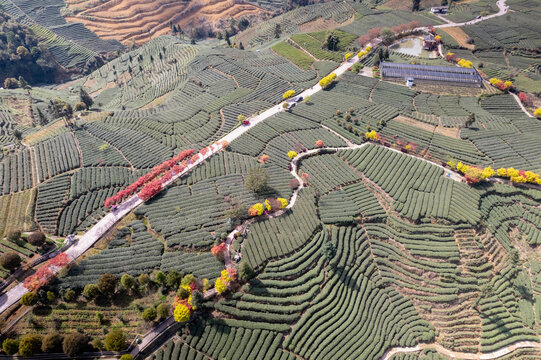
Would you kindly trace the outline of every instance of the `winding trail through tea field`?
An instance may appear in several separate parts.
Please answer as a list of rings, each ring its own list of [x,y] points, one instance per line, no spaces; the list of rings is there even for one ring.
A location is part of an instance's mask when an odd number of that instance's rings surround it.
[[[451,351],[436,343],[430,344],[419,344],[414,347],[400,347],[392,348],[386,351],[381,360],[390,360],[392,356],[397,354],[419,352],[425,349],[435,349],[440,354],[452,359],[471,360],[488,360],[497,359],[509,354],[518,349],[529,348],[534,348],[541,349],[541,344],[529,341],[520,341],[488,353],[477,354]]]
[[[116,211],[111,211],[88,231],[71,247],[66,252],[74,262],[126,215],[144,202],[136,195],[135,195],[117,207]],[[224,140],[230,143],[239,137],[253,127],[283,110],[282,106],[283,102],[268,109],[262,113],[249,119],[251,125],[238,127],[216,142],[219,143]],[[0,314],[18,301],[28,291],[21,283],[0,296]],[[168,182],[163,185],[165,187],[187,173],[210,157],[222,149],[222,146],[214,144],[208,153],[186,167],[184,171],[176,175]],[[507,12],[509,8],[506,4],[506,0],[498,0],[497,4],[499,9],[498,13],[462,23],[455,23],[435,26],[437,27],[458,26],[473,24],[492,18],[503,15]],[[357,55],[348,61],[344,62],[337,68],[333,71],[338,77],[344,73],[351,65],[359,60]],[[297,95],[304,97],[311,96],[322,90],[321,86],[317,84]],[[296,197],[291,199],[293,204],[296,199]]]
[[[104,235],[110,230],[125,216],[145,202],[136,195],[134,195],[126,201],[121,204],[113,211],[111,211],[97,223],[88,231],[80,237],[78,241],[66,251],[72,262],[76,260],[90,248]],[[260,114],[250,118],[250,125],[246,126],[239,126],[228,134],[220,139],[214,144],[210,146],[210,150],[204,155],[200,155],[198,159],[188,164],[184,171],[172,177],[173,178],[163,184],[163,189],[202,163],[207,159],[224,148],[220,143],[225,140],[230,143],[241,136],[253,127],[278,113],[283,110],[282,103],[268,109]],[[23,295],[29,291],[24,286],[22,282],[15,286],[0,296],[0,313],[2,313],[14,304],[20,300]],[[355,57],[343,63],[333,71],[338,77],[342,74],[354,63],[359,59],[356,55]],[[317,84],[298,95],[305,97],[310,96],[322,90],[321,85]],[[56,273],[61,269],[56,269]]]

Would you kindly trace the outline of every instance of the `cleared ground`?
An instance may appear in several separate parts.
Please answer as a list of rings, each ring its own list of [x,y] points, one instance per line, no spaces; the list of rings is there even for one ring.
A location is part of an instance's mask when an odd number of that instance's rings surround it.
[[[466,40],[470,37],[459,27],[450,27],[448,28],[443,28],[442,30],[444,31],[455,39],[459,44],[461,46],[468,49],[472,50],[476,49],[474,44],[468,44]]]
[[[196,26],[204,22],[214,24],[222,19],[239,18],[245,16],[256,15],[266,11],[254,5],[231,0],[199,0],[188,2],[182,2],[174,0],[113,0],[105,1],[97,7],[93,1],[67,0],[67,8],[71,14],[65,17],[68,22],[81,22],[103,39],[110,40],[114,39],[126,43],[143,43],[160,35],[171,33],[170,23],[180,25],[182,29],[187,27]]]

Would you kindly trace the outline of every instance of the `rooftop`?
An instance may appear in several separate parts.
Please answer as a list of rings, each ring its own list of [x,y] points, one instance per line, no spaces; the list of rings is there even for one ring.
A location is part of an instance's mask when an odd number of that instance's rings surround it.
[[[382,77],[393,78],[413,78],[416,80],[422,80],[443,81],[463,83],[481,83],[482,79],[476,69],[472,68],[438,66],[383,62],[380,64]]]

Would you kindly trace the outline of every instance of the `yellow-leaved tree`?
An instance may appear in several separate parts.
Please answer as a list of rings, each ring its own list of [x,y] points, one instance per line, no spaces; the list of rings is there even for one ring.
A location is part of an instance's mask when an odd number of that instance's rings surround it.
[[[295,90],[289,90],[283,93],[283,99],[287,99],[295,95]]]
[[[288,152],[287,155],[290,159],[291,159],[295,158],[298,154],[294,151],[292,150]]]
[[[174,317],[175,321],[180,322],[185,322],[189,320],[190,318],[190,311],[186,305],[182,304],[178,304],[180,305],[177,305],[174,311]]]
[[[282,198],[277,198],[277,201],[281,203],[280,209],[285,209],[283,208],[287,207],[288,203],[286,199]]]
[[[227,287],[220,277],[216,280],[215,287],[216,291],[221,294],[222,293],[224,293],[227,289]]]

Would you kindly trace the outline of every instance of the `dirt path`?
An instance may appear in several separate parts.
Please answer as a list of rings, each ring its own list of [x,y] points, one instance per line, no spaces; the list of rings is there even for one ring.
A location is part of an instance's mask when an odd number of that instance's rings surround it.
[[[116,224],[125,216],[144,202],[136,194],[105,216],[88,231],[71,247],[66,252],[72,261],[75,261]],[[207,160],[207,159],[223,149],[222,141],[230,143],[261,122],[283,110],[282,102],[253,117],[249,118],[250,125],[238,127],[209,147],[210,150],[204,155],[200,155],[198,159],[189,163],[181,173],[175,175],[161,186],[165,188],[176,180]],[[28,291],[21,283],[16,287],[1,295],[0,298],[0,314],[18,301]],[[334,72],[338,76],[344,73],[351,65],[359,59],[356,55],[355,57],[341,64]],[[310,96],[322,90],[321,86],[318,84],[298,94],[304,97]]]
[[[534,116],[526,109],[522,103],[522,102],[518,96],[515,93],[511,93],[510,91],[510,93],[515,99],[518,104],[522,110],[528,117],[533,118]]]
[[[294,41],[290,37],[287,41],[293,46],[297,48],[302,51],[309,56],[315,61],[321,61],[318,59],[313,55],[301,46]]]
[[[409,353],[418,352],[425,349],[435,349],[440,354],[453,359],[474,360],[486,360],[497,359],[509,354],[518,349],[525,348],[534,348],[541,349],[541,344],[529,341],[520,341],[504,347],[489,353],[476,354],[459,352],[449,350],[438,344],[420,344],[414,347],[399,347],[390,349],[386,351],[381,360],[389,360],[393,355],[401,353]]]

